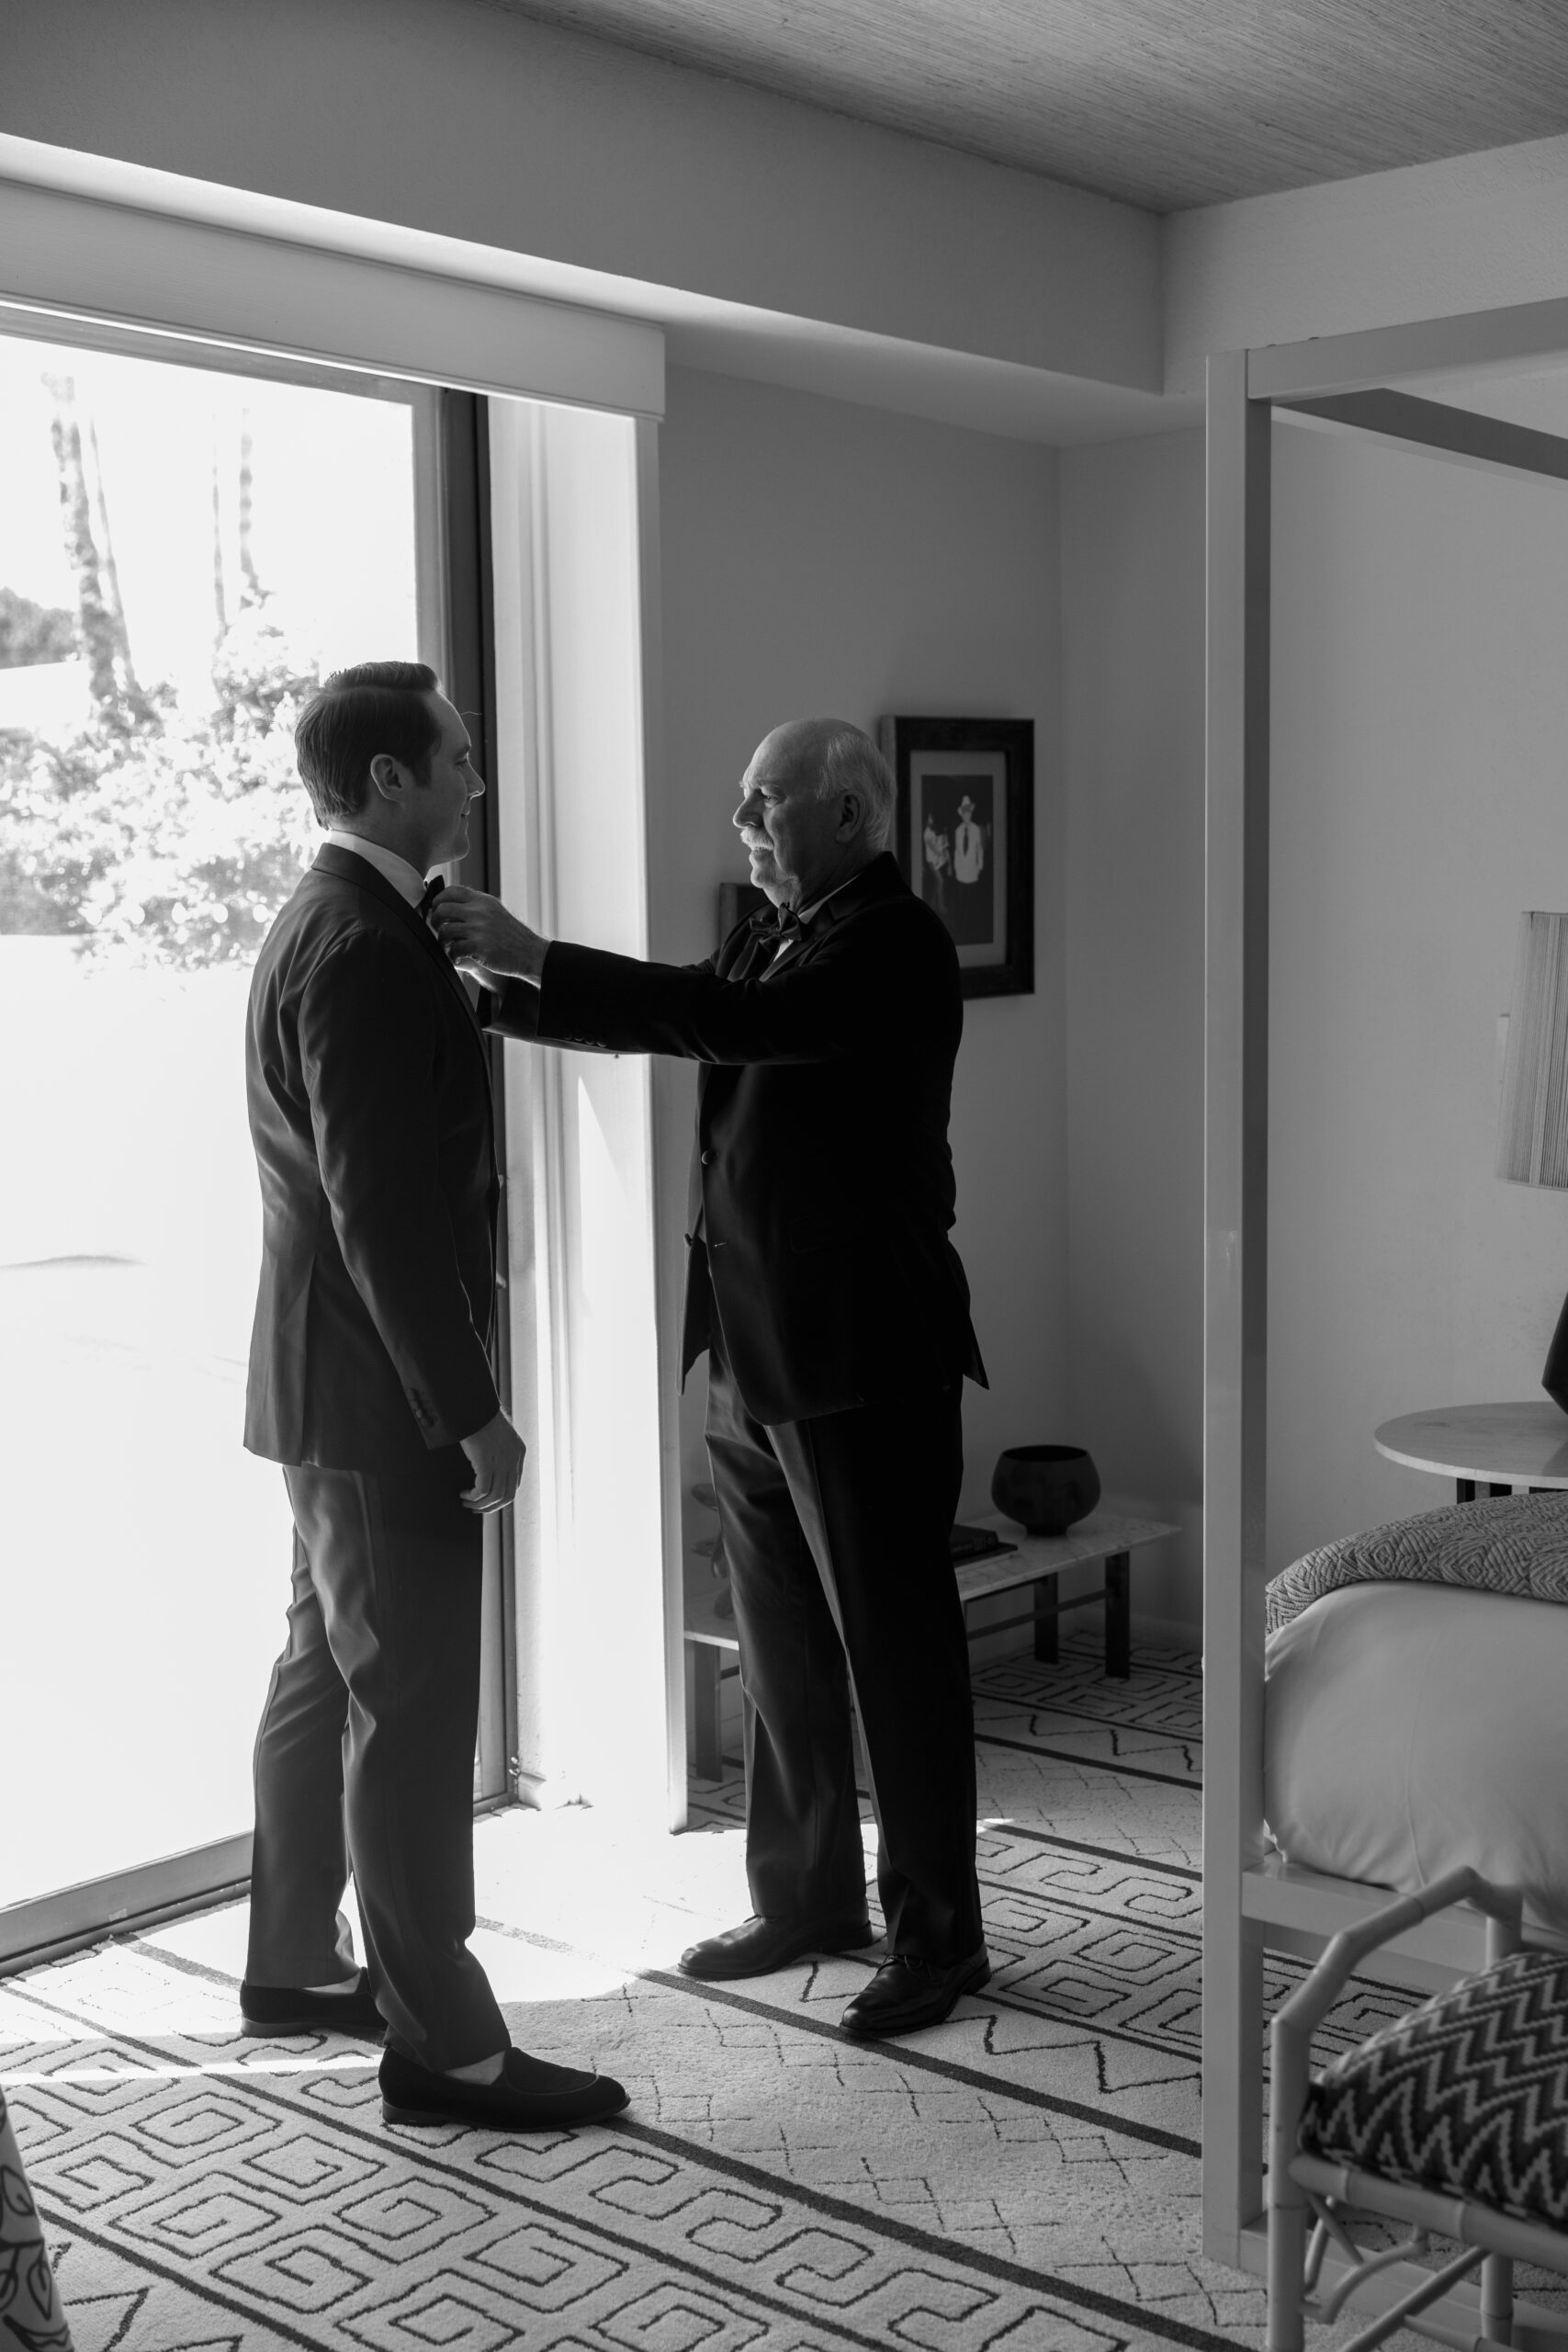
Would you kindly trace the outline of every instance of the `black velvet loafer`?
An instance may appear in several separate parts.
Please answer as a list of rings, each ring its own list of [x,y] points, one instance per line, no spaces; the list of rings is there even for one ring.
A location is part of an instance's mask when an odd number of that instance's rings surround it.
[[[493,2131],[552,2131],[607,2119],[626,2108],[629,2094],[610,2076],[548,2064],[513,2048],[507,2051],[501,2077],[490,2084],[460,2080],[425,2069],[390,2048],[383,2054],[379,2070],[383,2118],[389,2122],[426,2127],[448,2122]]]
[[[681,1954],[680,1972],[705,1981],[723,1981],[767,1974],[807,1956],[863,1949],[877,1939],[867,1917],[863,1914],[827,1920],[806,1920],[753,1917],[736,1928],[699,1942]]]
[[[386,2027],[362,1972],[355,1989],[338,1994],[322,1994],[301,1988],[270,1987],[243,1982],[240,1990],[243,2033],[247,2036],[282,2036],[310,2031],[336,2031],[354,2038],[381,2041]]]
[[[992,1973],[985,1945],[964,1960],[946,1967],[909,1955],[897,1954],[882,1964],[864,1988],[849,2002],[840,2018],[841,2030],[852,2038],[876,2038],[904,2034],[937,2025],[947,2018],[962,1995],[984,1987]]]

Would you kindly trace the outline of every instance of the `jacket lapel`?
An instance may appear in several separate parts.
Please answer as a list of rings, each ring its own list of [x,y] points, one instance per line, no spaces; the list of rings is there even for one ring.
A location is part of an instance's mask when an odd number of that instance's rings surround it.
[[[820,906],[807,924],[792,936],[765,969],[746,976],[770,981],[777,972],[798,967],[830,936],[836,925],[866,905],[908,891],[892,853],[881,853]]]
[[[908,888],[892,854],[885,851],[870,862],[865,868],[818,910],[809,927],[795,936],[783,955],[775,957],[776,921],[772,910],[759,910],[740,933],[739,945],[727,962],[722,949],[715,968],[717,978],[738,983],[749,980],[768,981],[778,969],[797,967],[829,937],[836,924],[863,905],[908,893]],[[710,1087],[721,1075],[717,1065],[700,1063],[697,1080],[699,1121]],[[731,1066],[722,1075],[733,1082],[741,1074]]]
[[[776,939],[775,918],[772,910],[761,910],[751,918],[734,957],[718,967],[717,977],[737,982],[757,978],[773,950]]]
[[[485,1035],[465,986],[425,920],[369,861],[328,842],[318,851],[311,871],[323,873],[361,888],[392,911],[418,942],[423,952],[435,959],[459,1001],[478,1043],[483,1047]]]

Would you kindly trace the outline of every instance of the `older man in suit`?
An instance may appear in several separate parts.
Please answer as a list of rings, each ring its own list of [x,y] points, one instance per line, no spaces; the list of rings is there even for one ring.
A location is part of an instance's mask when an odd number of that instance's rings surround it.
[[[300,716],[296,752],[327,842],[269,931],[253,978],[246,1039],[250,1117],[264,1199],[263,1262],[247,1386],[245,1445],[283,1466],[296,1529],[288,1646],[275,1667],[256,1744],[249,1957],[240,2001],[246,2032],[276,2034],[326,2027],[380,2039],[383,2111],[390,2120],[549,2130],[617,2112],[626,2095],[611,2078],[536,2060],[515,2049],[481,1966],[466,1947],[474,1927],[471,1794],[479,1692],[481,1517],[513,1499],[525,1447],[499,1402],[489,1361],[497,1185],[484,1041],[472,1002],[425,922],[429,869],[465,852],[469,804],[482,791],[466,725],[423,665],[379,662],[336,673]],[[357,1971],[340,1904],[352,1861],[368,1968]]]
[[[864,1733],[880,1842],[878,1878],[891,1954],[842,2013],[845,2031],[866,2037],[935,2024],[989,1975],[975,1870],[976,1787],[966,1641],[949,1548],[962,1475],[961,1382],[983,1378],[962,1267],[949,1238],[955,1193],[946,1130],[963,1010],[955,950],[941,922],[907,887],[888,849],[893,779],[861,729],[822,718],[775,729],[748,765],[734,820],[774,910],[731,932],[715,961],[676,969],[540,939],[481,893],[448,891],[432,915],[447,950],[505,986],[496,1025],[558,1044],[685,1055],[701,1062],[683,1360],[709,1351],[708,1446],[733,1593],[744,1702],[748,1871],[755,1917],[683,1954],[684,1972],[709,1980],[763,1974],[807,1955],[871,1943],[853,1770],[851,1680]]]

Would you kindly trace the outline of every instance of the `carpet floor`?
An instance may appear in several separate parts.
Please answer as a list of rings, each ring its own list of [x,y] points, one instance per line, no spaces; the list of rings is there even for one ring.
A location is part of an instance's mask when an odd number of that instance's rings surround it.
[[[477,1831],[480,1952],[522,2046],[615,2073],[633,2093],[630,2111],[609,2127],[527,2138],[382,2124],[370,2048],[332,2036],[240,2040],[235,1993],[243,1956],[243,1905],[172,1925],[0,1984],[0,2068],[79,2352],[492,2352],[512,2346],[602,2352],[831,2352],[845,2346],[998,2352],[1262,2343],[1262,2290],[1199,2251],[1200,1678],[1196,1655],[1142,1649],[1129,1684],[1103,1680],[1097,1641],[1080,1635],[1054,1668],[1011,1659],[976,1670],[981,1874],[994,1982],[937,2030],[898,2044],[852,2045],[837,2032],[838,2013],[879,1954],[841,1958],[733,1986],[698,1986],[673,1969],[684,1943],[745,1915],[739,1776],[693,1784],[693,1837],[635,1840],[585,1810],[492,1815]],[[1333,2041],[1358,2039],[1403,2003],[1369,1986],[1336,2018]]]

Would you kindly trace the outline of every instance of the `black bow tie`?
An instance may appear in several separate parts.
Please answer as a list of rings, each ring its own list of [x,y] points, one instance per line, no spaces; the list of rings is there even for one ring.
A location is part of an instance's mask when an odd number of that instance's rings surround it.
[[[803,929],[798,914],[792,909],[785,907],[776,908],[769,905],[759,909],[750,918],[750,928],[753,933],[773,939],[775,943]]]
[[[446,887],[445,877],[438,874],[428,881],[416,906],[416,910],[423,919],[427,919],[435,899]]]

